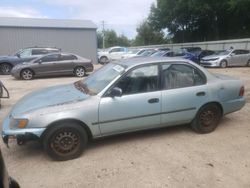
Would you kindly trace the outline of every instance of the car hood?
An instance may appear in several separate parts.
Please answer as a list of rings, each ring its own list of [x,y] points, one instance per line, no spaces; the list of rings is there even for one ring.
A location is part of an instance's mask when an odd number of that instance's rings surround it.
[[[210,56],[206,56],[202,58],[202,59],[206,60],[219,58],[226,57],[228,56],[226,55],[208,55]]]
[[[50,87],[35,91],[25,96],[16,103],[12,109],[10,113],[13,116],[18,116],[22,114],[29,113],[29,112],[43,108],[51,107],[59,105],[61,105],[84,100],[90,97],[90,96],[80,91],[75,88],[74,84],[66,84],[68,85],[63,85]]]
[[[9,55],[10,56],[0,56],[0,60],[15,60],[19,58],[17,56],[13,56]]]

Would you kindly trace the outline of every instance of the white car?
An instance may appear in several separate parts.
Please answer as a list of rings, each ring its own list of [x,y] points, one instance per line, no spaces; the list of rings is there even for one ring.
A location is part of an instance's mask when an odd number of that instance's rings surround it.
[[[129,50],[128,53],[124,54],[122,57],[122,59],[126,59],[134,57],[139,56],[148,49],[131,49],[133,50]]]
[[[103,64],[109,63],[110,61],[115,60],[122,59],[122,56],[127,53],[128,53],[128,49],[126,47],[122,47],[116,46],[117,47],[112,47],[107,50],[102,52],[98,52],[98,58],[100,63]]]

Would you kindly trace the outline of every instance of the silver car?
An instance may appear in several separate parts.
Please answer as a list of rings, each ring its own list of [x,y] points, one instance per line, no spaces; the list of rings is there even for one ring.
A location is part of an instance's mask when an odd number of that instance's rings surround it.
[[[41,140],[47,153],[54,159],[59,160],[66,160],[79,157],[89,140],[106,136],[135,131],[184,124],[191,124],[191,126],[197,133],[208,133],[213,131],[217,126],[221,118],[225,115],[241,109],[245,105],[244,89],[243,82],[235,78],[223,75],[209,73],[207,70],[188,60],[177,58],[136,58],[108,64],[104,66],[84,80],[78,81],[72,84],[62,85],[46,88],[36,91],[25,96],[15,104],[3,122],[2,138],[7,145],[9,138],[13,138],[17,139],[17,143],[21,145],[30,140],[36,139]]]
[[[207,56],[201,59],[200,63],[202,66],[211,67],[220,67],[225,68],[228,66],[250,66],[250,54],[249,50],[245,50],[235,49],[236,50],[232,50],[220,51],[220,52],[213,55]]]
[[[24,62],[17,65],[11,70],[11,75],[18,79],[20,78],[25,80],[29,80],[34,78],[35,77],[53,76],[58,75],[74,75],[79,77],[83,77],[86,73],[87,72],[92,72],[93,70],[93,65],[91,61],[91,60],[81,57],[80,56],[68,53],[51,53],[35,59],[29,62]]]

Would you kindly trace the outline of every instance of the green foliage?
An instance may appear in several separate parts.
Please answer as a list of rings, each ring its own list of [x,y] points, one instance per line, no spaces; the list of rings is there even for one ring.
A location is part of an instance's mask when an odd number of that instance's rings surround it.
[[[130,41],[127,37],[123,35],[117,36],[116,32],[113,30],[105,30],[104,32],[105,44],[105,48],[108,48],[114,46],[126,46],[126,47],[130,46]],[[97,40],[98,48],[103,48],[103,33],[99,31],[97,33]]]
[[[137,35],[134,41],[133,40],[133,45],[137,46],[140,45],[148,45],[161,44],[167,42],[164,39],[164,33],[161,31],[159,31],[155,30],[147,20],[144,20],[137,28]]]
[[[172,35],[175,42],[201,41],[222,39],[241,38],[250,36],[250,13],[249,15],[250,1],[248,0],[157,0],[157,5],[152,5],[151,10],[149,17],[149,21],[152,25],[155,30],[159,30],[167,28],[171,35]]]

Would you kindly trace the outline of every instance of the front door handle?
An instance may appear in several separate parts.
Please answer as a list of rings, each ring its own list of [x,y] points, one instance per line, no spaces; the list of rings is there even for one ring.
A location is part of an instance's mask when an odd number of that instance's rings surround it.
[[[196,96],[205,96],[207,94],[204,92],[200,92],[196,93]]]
[[[148,102],[149,103],[158,103],[159,102],[159,98],[151,98],[153,99],[149,99]]]

